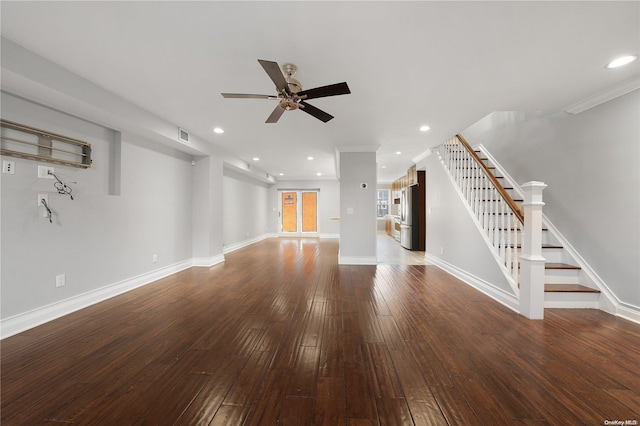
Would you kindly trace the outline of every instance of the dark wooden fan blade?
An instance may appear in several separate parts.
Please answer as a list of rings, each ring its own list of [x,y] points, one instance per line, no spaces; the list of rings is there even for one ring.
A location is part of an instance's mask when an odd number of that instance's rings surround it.
[[[225,98],[229,98],[250,99],[278,99],[277,96],[268,95],[250,94],[227,93],[221,93],[221,95]]]
[[[271,114],[264,123],[277,123],[280,117],[281,117],[285,110],[279,105],[278,104]]]
[[[310,99],[333,96],[337,95],[350,94],[350,90],[346,82],[342,82],[326,86],[305,90],[301,91],[297,93],[298,97],[309,100]]]
[[[274,83],[279,93],[284,90],[287,94],[291,94],[284,76],[280,67],[276,62],[263,60],[257,60],[262,66],[271,79]]]
[[[301,107],[300,109],[305,112],[322,121],[326,123],[335,117],[303,101],[298,103]]]

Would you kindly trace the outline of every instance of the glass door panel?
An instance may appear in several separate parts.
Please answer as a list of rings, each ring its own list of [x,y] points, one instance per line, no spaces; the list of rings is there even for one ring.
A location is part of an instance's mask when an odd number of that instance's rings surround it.
[[[302,192],[302,232],[317,232],[317,192]]]
[[[282,192],[281,201],[282,223],[282,232],[298,232],[297,225],[297,209],[298,211],[297,202],[297,192]]]
[[[280,235],[293,236],[318,236],[318,222],[317,218],[318,196],[318,191],[280,191],[280,216],[281,220],[280,227]]]

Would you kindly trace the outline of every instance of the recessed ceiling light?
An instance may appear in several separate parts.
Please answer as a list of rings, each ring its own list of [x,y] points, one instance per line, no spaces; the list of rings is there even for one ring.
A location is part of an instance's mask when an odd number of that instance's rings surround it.
[[[311,156],[308,156],[307,158],[308,160],[312,160],[315,158]]]
[[[383,169],[387,167],[383,165],[383,166],[380,167],[383,168]]]
[[[609,63],[606,67],[607,68],[616,68],[621,67],[630,63],[636,60],[638,56],[631,55],[627,55],[629,56],[625,56],[617,58]]]
[[[254,161],[258,161],[261,159],[257,157],[253,157],[252,161],[253,160]]]
[[[279,176],[283,176],[285,174],[283,173],[279,173]]]
[[[427,125],[422,125],[424,126],[421,126],[419,130],[423,132],[429,131],[430,129],[431,128]]]
[[[225,131],[221,128],[217,127],[213,129],[214,133],[219,134],[223,134],[224,132]]]
[[[396,154],[399,155],[403,153],[401,151],[397,151]]]
[[[321,176],[323,174],[319,172],[318,171],[317,176]]]

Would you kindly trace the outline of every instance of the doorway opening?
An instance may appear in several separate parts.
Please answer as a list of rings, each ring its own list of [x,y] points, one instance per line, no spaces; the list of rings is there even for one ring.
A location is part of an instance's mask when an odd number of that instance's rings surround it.
[[[319,236],[317,212],[318,200],[318,190],[279,190],[279,236],[302,237],[315,237]]]

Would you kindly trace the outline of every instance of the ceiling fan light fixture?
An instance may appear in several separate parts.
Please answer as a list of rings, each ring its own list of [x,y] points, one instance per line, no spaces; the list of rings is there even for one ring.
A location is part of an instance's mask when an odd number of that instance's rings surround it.
[[[278,104],[264,123],[277,123],[284,111],[300,110],[325,123],[333,119],[333,116],[306,102],[308,100],[332,96],[350,94],[351,92],[346,82],[338,83],[306,90],[302,90],[301,82],[293,78],[297,70],[296,66],[292,64],[286,64],[281,68],[276,62],[258,59],[258,61],[272,81],[276,87],[277,95],[269,95],[234,93],[220,93],[225,98],[279,100]]]
[[[623,56],[615,59],[609,63],[609,64],[605,67],[609,69],[618,68],[624,66],[634,61],[638,58],[636,55],[626,55],[628,56]]]

